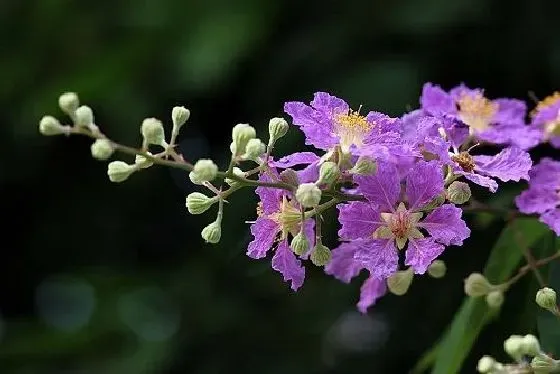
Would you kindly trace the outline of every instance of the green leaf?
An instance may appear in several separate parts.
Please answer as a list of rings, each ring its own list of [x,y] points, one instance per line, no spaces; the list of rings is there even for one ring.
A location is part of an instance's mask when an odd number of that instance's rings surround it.
[[[450,374],[459,372],[464,361],[481,331],[496,315],[497,311],[489,309],[486,304],[484,298],[474,298],[466,297],[450,326],[439,343],[434,367],[432,374]],[[498,284],[507,280],[516,269],[523,256],[523,252],[516,240],[514,233],[519,232],[524,236],[526,244],[530,247],[549,230],[534,218],[523,218],[515,221],[504,228],[492,250],[483,274],[494,284]]]
[[[551,354],[556,358],[560,357],[560,319],[551,313],[543,309],[539,308],[537,323],[539,335],[539,340],[544,351]],[[558,260],[551,263],[549,267],[548,286],[554,289],[558,292],[560,291],[560,263]],[[560,238],[552,239],[552,241],[555,245],[556,251],[560,250]]]

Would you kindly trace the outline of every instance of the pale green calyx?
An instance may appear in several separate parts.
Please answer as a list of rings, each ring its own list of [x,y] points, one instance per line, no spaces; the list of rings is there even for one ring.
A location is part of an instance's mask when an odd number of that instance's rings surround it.
[[[360,156],[356,162],[356,164],[350,169],[350,173],[358,175],[370,175],[374,174],[377,170],[377,165],[376,161],[371,158],[367,156]]]
[[[486,295],[486,302],[489,307],[494,309],[498,308],[503,304],[504,300],[504,295],[502,291],[500,290],[493,290]]]
[[[484,374],[491,373],[494,369],[496,365],[496,360],[491,357],[486,355],[481,358],[478,362],[477,367],[477,371],[480,373]]]
[[[269,145],[274,144],[277,140],[286,135],[289,128],[289,126],[286,120],[282,118],[277,117],[273,118],[269,121]]]
[[[446,265],[444,261],[440,260],[435,260],[430,265],[427,270],[429,275],[434,278],[441,278],[445,276],[446,272]]]
[[[320,189],[313,183],[306,183],[299,185],[296,191],[296,199],[303,207],[307,208],[311,208],[317,206],[320,202],[322,193]]]
[[[189,175],[189,176],[193,183],[200,184],[203,182],[211,181],[216,178],[218,172],[218,168],[216,164],[212,160],[208,159],[199,159],[195,164],[193,170]]]
[[[522,342],[522,350],[525,355],[532,356],[536,356],[540,354],[541,352],[540,344],[538,340],[535,335],[530,334],[528,334],[523,337]]]
[[[240,156],[245,153],[246,148],[248,141],[256,137],[256,131],[253,127],[248,124],[238,124],[232,128],[232,142],[230,146],[230,149],[234,157]]]
[[[511,357],[516,360],[520,360],[524,354],[523,349],[523,336],[517,335],[512,335],[504,341],[504,351]]]
[[[55,117],[47,115],[47,116],[42,117],[39,123],[39,131],[42,135],[49,136],[68,134],[70,129],[68,126],[64,126],[60,124],[60,123]]]
[[[147,168],[153,165],[153,162],[149,160],[149,159],[142,155],[136,155],[135,158],[135,164],[139,167],[143,169]],[[151,156],[153,155],[149,152],[146,153]]]
[[[337,164],[331,161],[327,161],[322,164],[321,165],[319,173],[319,178],[316,183],[318,185],[330,185],[337,181],[340,175],[340,170]]]
[[[83,105],[77,108],[74,113],[74,117],[75,125],[79,127],[82,127],[87,128],[93,125],[94,121],[93,111],[92,110],[89,106]]]
[[[77,94],[73,92],[66,92],[59,96],[58,102],[59,106],[63,112],[65,112],[68,116],[73,117],[76,110],[79,106],[79,99]]]
[[[539,354],[532,359],[530,365],[533,370],[535,374],[541,374],[556,373],[560,372],[560,360],[556,360],[552,358],[545,354]]]
[[[402,271],[398,271],[387,278],[387,286],[390,292],[396,295],[401,296],[405,294],[408,290],[412,282],[414,273],[412,268],[410,267],[407,269]]]
[[[107,174],[111,182],[116,182],[114,183],[122,182],[128,179],[130,175],[136,171],[136,167],[134,165],[130,165],[122,161],[113,161],[108,164]]]
[[[299,256],[302,256],[308,251],[309,247],[309,243],[307,238],[304,233],[301,231],[293,237],[290,246],[295,254]]]
[[[405,247],[408,240],[419,239],[425,237],[418,228],[418,223],[424,214],[420,212],[415,212],[407,210],[405,204],[400,202],[395,212],[384,212],[380,213],[381,220],[384,224],[376,229],[372,237],[379,239],[393,239],[398,249],[401,250]]]
[[[208,210],[214,203],[218,201],[217,197],[211,198],[199,192],[194,192],[189,194],[186,198],[186,206],[190,214],[201,214]]]
[[[314,247],[311,252],[310,258],[312,263],[317,266],[324,266],[328,264],[331,259],[332,255],[330,249],[325,246],[319,241]]]
[[[178,133],[180,128],[183,126],[190,117],[190,111],[186,108],[182,106],[175,106],[172,110],[172,114],[171,114],[173,126],[173,132]]]
[[[542,308],[546,309],[550,311],[554,311],[558,310],[556,293],[554,289],[548,287],[544,287],[537,292],[535,299],[536,303]]]
[[[114,153],[114,149],[110,141],[107,139],[101,138],[103,139],[98,139],[94,141],[91,145],[90,150],[92,155],[95,159],[102,160],[107,160]]]
[[[466,295],[473,297],[477,297],[486,295],[494,289],[494,288],[486,278],[482,274],[478,273],[471,273],[464,281],[464,290]]]
[[[155,118],[146,118],[142,122],[140,130],[145,143],[149,145],[150,144],[157,145],[165,147],[167,145],[165,139],[165,134],[162,122]]]
[[[201,235],[205,242],[214,244],[219,242],[221,238],[221,220],[218,219],[208,225],[201,231]]]
[[[467,202],[471,197],[471,191],[469,185],[466,183],[458,181],[453,181],[447,189],[447,198],[451,203],[456,204],[462,204]]]
[[[266,151],[266,146],[261,140],[257,138],[253,138],[248,141],[245,148],[245,152],[242,158],[248,160],[258,161],[258,158],[263,155]]]
[[[239,167],[233,167],[232,172],[234,175],[245,179],[246,173],[242,171]],[[232,186],[232,187],[239,183],[238,181],[228,178],[226,178],[225,181],[228,185]]]

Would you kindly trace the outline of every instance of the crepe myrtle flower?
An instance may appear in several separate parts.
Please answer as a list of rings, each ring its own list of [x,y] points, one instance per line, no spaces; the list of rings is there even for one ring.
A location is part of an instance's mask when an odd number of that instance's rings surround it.
[[[516,146],[523,149],[532,148],[540,142],[540,135],[536,130],[524,123],[527,109],[524,102],[516,99],[502,98],[491,100],[485,97],[483,90],[478,88],[472,89],[462,84],[446,92],[440,87],[431,83],[426,83],[423,88],[422,94],[420,99],[421,107],[427,114],[438,117],[445,117],[458,120],[468,127],[470,135],[478,140],[496,144]]]
[[[529,188],[516,197],[515,201],[518,208],[522,213],[533,214],[535,213],[540,215],[540,221],[548,225],[560,237],[560,161],[555,161],[550,158],[544,158],[536,165],[535,165],[529,173],[531,178],[529,184]]]
[[[368,202],[354,202],[339,205],[339,220],[342,225],[338,235],[344,240],[352,240],[358,248],[354,256],[376,279],[384,279],[398,270],[398,251],[406,248],[405,265],[412,267],[416,274],[424,274],[431,263],[450,245],[462,245],[464,239],[470,236],[470,232],[462,218],[462,210],[451,204],[443,204],[425,216],[421,210],[444,190],[444,183],[441,166],[434,162],[419,161],[410,171],[405,179],[406,187],[401,195],[401,181],[395,165],[388,163],[380,163],[377,173],[372,176],[356,178],[359,191],[367,198]]]
[[[560,92],[556,92],[538,103],[536,107],[531,113],[531,127],[538,131],[541,137],[541,140],[549,143],[556,148],[560,148]]]

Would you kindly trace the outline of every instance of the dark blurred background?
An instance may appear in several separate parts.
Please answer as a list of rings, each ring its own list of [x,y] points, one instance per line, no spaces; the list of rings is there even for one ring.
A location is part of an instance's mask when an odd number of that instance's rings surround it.
[[[555,1],[492,0],[298,1],[229,0],[181,1],[143,0],[132,1],[7,0],[0,2],[0,82],[2,229],[0,272],[0,373],[18,374],[49,373],[267,373],[407,373],[444,330],[462,299],[462,279],[483,265],[493,241],[503,224],[483,216],[469,222],[476,232],[463,248],[450,248],[444,256],[451,270],[443,280],[417,278],[406,297],[386,296],[365,317],[355,310],[360,281],[345,285],[311,267],[303,288],[294,294],[266,260],[254,261],[243,254],[250,239],[246,220],[255,219],[255,195],[249,190],[238,193],[227,207],[221,244],[213,246],[203,244],[199,231],[214,218],[214,212],[189,217],[183,199],[193,188],[183,173],[155,167],[132,176],[125,184],[111,184],[106,177],[106,164],[91,159],[88,139],[44,138],[37,133],[38,121],[44,113],[63,118],[56,101],[63,91],[78,91],[82,102],[93,107],[97,124],[113,139],[134,146],[140,143],[139,126],[144,117],[154,116],[165,120],[169,130],[171,107],[185,104],[193,113],[180,138],[180,149],[187,158],[211,157],[223,166],[227,163],[230,128],[237,123],[252,123],[266,140],[268,118],[282,115],[283,101],[310,100],[314,91],[325,90],[347,99],[353,105],[383,111],[394,116],[417,106],[422,83],[431,81],[449,88],[461,82],[486,89],[490,97],[511,96],[529,100],[529,90],[542,98],[560,86],[559,2]],[[516,329],[515,297],[508,297],[500,322],[485,330],[464,368],[470,374],[482,353],[493,353],[500,359],[502,341]],[[294,130],[278,145],[278,155],[302,148],[302,137]],[[328,245],[335,246],[336,219],[330,217]],[[512,199],[507,188],[493,199]],[[521,296],[525,282],[514,288]]]

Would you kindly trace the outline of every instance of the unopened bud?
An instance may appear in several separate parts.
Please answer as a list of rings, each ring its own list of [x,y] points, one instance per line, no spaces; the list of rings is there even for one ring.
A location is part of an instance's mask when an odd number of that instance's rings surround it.
[[[192,174],[191,180],[195,179],[200,182],[211,181],[216,178],[218,172],[218,168],[216,164],[212,160],[208,159],[199,159],[195,164],[193,170],[190,174]]]
[[[266,151],[266,146],[261,140],[257,138],[253,138],[248,141],[246,145],[245,152],[243,156],[244,159],[250,160],[257,161],[259,157],[263,155]]]
[[[447,189],[447,198],[451,203],[456,204],[462,204],[468,201],[471,197],[471,191],[469,185],[466,183],[458,181],[453,181]]]
[[[535,299],[536,303],[542,308],[546,309],[550,311],[554,311],[557,310],[557,302],[556,293],[554,289],[546,287],[544,287],[537,292]]]
[[[477,367],[477,371],[482,374],[491,373],[492,369],[493,371],[496,364],[496,360],[489,356],[483,356],[478,362]]]
[[[58,103],[62,111],[66,113],[68,116],[72,117],[79,106],[79,99],[77,94],[73,92],[67,92],[59,96]]]
[[[555,373],[560,370],[560,361],[552,358],[545,354],[539,354],[532,359],[530,365],[533,370],[535,374],[542,374]]]
[[[412,267],[402,271],[398,271],[387,278],[387,286],[390,292],[398,296],[404,295],[408,290],[412,282],[414,273]]]
[[[539,355],[541,351],[540,344],[538,340],[535,336],[531,334],[528,334],[523,337],[522,342],[522,350],[525,356],[526,355],[531,356],[535,356]]]
[[[204,240],[208,243],[210,243],[214,244],[219,242],[221,238],[221,223],[218,219],[208,225],[201,231],[201,235]]]
[[[153,165],[153,162],[149,160],[149,159],[142,155],[136,155],[135,158],[135,164],[139,166],[140,168],[144,169],[149,167]],[[149,152],[146,153],[151,156],[152,154]]]
[[[310,258],[313,264],[317,266],[324,266],[328,264],[331,259],[332,255],[330,249],[325,246],[320,242],[318,242],[312,250],[311,253]]]
[[[329,161],[322,163],[319,172],[319,178],[316,184],[319,185],[325,184],[326,185],[330,185],[338,179],[340,175],[340,171],[338,166],[336,163]]]
[[[232,142],[230,146],[230,149],[234,157],[235,156],[239,156],[245,153],[246,146],[250,139],[256,138],[256,130],[251,126],[247,124],[239,124],[234,126],[232,130]]]
[[[190,214],[201,214],[208,210],[217,200],[216,198],[211,198],[199,192],[194,192],[189,194],[186,198],[186,206]]]
[[[441,278],[445,276],[447,268],[445,262],[441,260],[435,260],[430,265],[427,270],[429,275],[434,278]]]
[[[122,182],[128,179],[130,175],[136,171],[135,165],[130,165],[122,161],[113,161],[108,164],[107,174],[111,182],[116,182],[114,183]]]
[[[93,112],[92,110],[89,106],[83,105],[77,108],[74,113],[74,117],[75,125],[79,127],[83,127],[87,128],[93,125],[94,119]]]
[[[171,118],[172,116],[173,129],[175,133],[178,133],[180,128],[184,125],[189,118],[190,116],[190,111],[184,107],[182,106],[175,106],[172,110]]]
[[[518,361],[523,355],[523,336],[517,335],[512,335],[504,341],[504,350],[508,355]]]
[[[499,290],[495,290],[490,292],[486,295],[486,302],[489,307],[494,309],[498,308],[503,304],[504,300],[504,295],[502,291]]]
[[[356,164],[350,169],[350,173],[358,175],[371,175],[377,172],[377,165],[376,161],[371,158],[367,156],[360,156],[356,162]]]
[[[317,206],[320,202],[321,198],[321,190],[313,183],[305,183],[298,186],[295,196],[297,201],[305,208],[309,208]]]
[[[464,281],[464,290],[466,295],[473,297],[483,296],[487,294],[492,291],[493,287],[489,282],[482,274],[478,273],[471,273]]]
[[[67,134],[70,129],[66,126],[61,125],[59,121],[55,117],[51,116],[45,116],[41,118],[39,125],[39,131],[42,135],[49,136]]]
[[[294,253],[299,256],[302,256],[308,251],[309,247],[309,243],[307,238],[304,233],[301,231],[297,234],[296,234],[292,240],[291,245],[290,245]]]
[[[92,156],[96,159],[101,160],[105,160],[109,158],[113,153],[114,149],[111,143],[108,139],[98,139],[92,143],[90,148]]]
[[[244,178],[246,175],[240,168],[236,167],[235,167],[232,169],[232,173],[236,176]],[[239,182],[229,178],[226,178],[225,181],[228,185],[232,186],[232,187],[239,183]]]
[[[271,145],[277,141],[277,140],[286,135],[289,128],[289,126],[286,120],[282,118],[272,118],[269,122],[269,145]]]
[[[152,144],[162,146],[166,146],[164,129],[161,121],[155,118],[147,118],[143,120],[140,131],[144,139],[147,144]]]
[[[292,169],[288,168],[283,171],[279,174],[279,179],[283,182],[288,184],[292,186],[297,186],[298,184],[298,177],[296,172]]]

